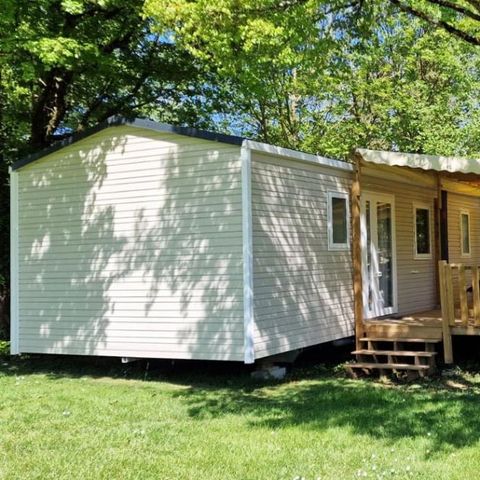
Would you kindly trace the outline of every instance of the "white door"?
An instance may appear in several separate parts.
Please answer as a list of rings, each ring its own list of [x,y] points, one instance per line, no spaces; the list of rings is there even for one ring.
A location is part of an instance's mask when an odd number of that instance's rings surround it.
[[[361,235],[363,294],[364,318],[372,318],[397,313],[397,295],[395,237],[395,224],[394,197],[390,195],[366,192],[361,195]]]

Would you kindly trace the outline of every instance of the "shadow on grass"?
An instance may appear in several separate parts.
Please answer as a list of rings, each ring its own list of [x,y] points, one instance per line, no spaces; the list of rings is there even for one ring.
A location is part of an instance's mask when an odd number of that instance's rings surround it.
[[[233,366],[225,362],[180,362],[144,361],[123,365],[116,359],[107,358],[33,356],[20,360],[0,360],[0,375],[15,375],[44,374],[51,380],[89,376],[93,378],[106,377],[168,382],[186,387],[172,392],[172,396],[184,405],[191,421],[200,421],[233,415],[245,417],[253,428],[279,429],[297,427],[312,431],[320,431],[331,428],[346,428],[354,434],[393,442],[404,439],[427,438],[432,455],[475,444],[480,440],[480,383],[470,382],[467,375],[458,373],[417,384],[382,384],[367,380],[353,381],[334,374],[331,368],[319,366],[293,371],[285,382],[257,383],[250,379],[247,368],[241,364]]]
[[[434,391],[426,387],[414,392],[397,388],[388,388],[369,381],[354,381],[329,377],[308,382],[292,383],[281,388],[252,388],[216,390],[192,387],[189,391],[177,394],[189,405],[189,415],[194,419],[217,418],[227,415],[247,415],[253,427],[264,427],[275,429],[300,426],[309,430],[321,430],[338,427],[350,429],[353,433],[394,441],[402,439],[424,437],[430,440],[433,453],[475,444],[480,440],[480,396],[469,393],[454,393],[445,389]]]

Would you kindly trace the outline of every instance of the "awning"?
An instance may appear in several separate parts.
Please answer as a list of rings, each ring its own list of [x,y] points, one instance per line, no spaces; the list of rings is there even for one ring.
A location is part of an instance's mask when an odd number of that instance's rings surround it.
[[[358,149],[354,152],[361,157],[364,161],[371,163],[390,166],[395,166],[415,168],[426,170],[444,171],[454,173],[469,173],[480,174],[480,159],[470,159],[458,157],[453,157],[437,156],[418,154],[402,153],[362,149]]]

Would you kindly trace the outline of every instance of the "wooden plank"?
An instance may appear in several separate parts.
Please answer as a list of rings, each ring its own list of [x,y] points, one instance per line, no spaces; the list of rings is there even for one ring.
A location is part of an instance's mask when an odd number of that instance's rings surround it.
[[[364,337],[360,339],[360,342],[393,342],[416,343],[438,343],[442,340],[436,339],[413,338],[396,338],[392,337],[392,338],[387,337],[383,338],[377,337]]]
[[[359,159],[355,159],[355,163],[356,167],[354,180],[351,187],[352,243],[353,276],[354,298],[354,314],[355,324],[356,346],[360,348],[360,338],[364,335],[363,314],[362,268],[361,253],[361,205],[360,201],[361,189],[360,180],[361,168]]]
[[[395,369],[402,370],[428,370],[430,367],[427,365],[401,364],[403,363],[382,363],[362,362],[358,362],[360,363],[349,364],[345,366],[349,368],[354,368],[361,369],[363,368],[368,369],[380,369],[397,370]]]
[[[445,280],[445,290],[446,296],[445,300],[446,304],[446,317],[450,326],[455,326],[455,316],[454,297],[453,280],[453,276],[452,271],[454,267],[450,264],[445,264],[444,270]]]
[[[466,283],[465,266],[461,264],[458,270],[459,286],[460,307],[461,317],[461,322],[463,326],[468,326],[468,312],[467,293],[466,291],[467,287]]]
[[[391,356],[409,356],[416,357],[414,356],[425,357],[431,357],[436,355],[436,352],[419,351],[385,350],[377,350],[359,349],[361,350],[356,350],[351,353],[357,355],[368,355]]]
[[[438,265],[438,261],[442,260],[441,243],[440,233],[441,231],[441,187],[440,172],[437,172],[437,195],[434,199],[434,212],[433,217],[434,226],[433,239],[430,239],[431,248],[433,248],[433,255],[434,265]],[[434,269],[435,279],[436,295],[436,299],[437,303],[440,303],[440,288],[439,273],[438,269]]]
[[[480,277],[479,273],[478,266],[475,266],[472,271],[472,287],[473,309],[473,313],[475,326],[480,326]]]
[[[441,248],[440,260],[444,260],[448,262],[449,260],[448,232],[448,196],[447,191],[441,190],[440,199],[440,224],[439,241]]]
[[[445,363],[449,364],[453,363],[453,353],[450,326],[450,316],[451,312],[449,306],[450,302],[447,278],[447,271],[450,275],[450,281],[451,279],[451,269],[447,262],[443,260],[438,262],[441,302],[442,314],[442,332],[443,336],[444,358]],[[453,286],[451,292],[453,297]]]

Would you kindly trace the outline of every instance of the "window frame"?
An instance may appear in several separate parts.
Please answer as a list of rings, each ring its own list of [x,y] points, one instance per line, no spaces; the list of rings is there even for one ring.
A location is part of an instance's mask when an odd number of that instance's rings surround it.
[[[327,226],[328,248],[329,251],[348,251],[350,248],[350,213],[349,194],[344,192],[329,191],[327,194]],[[332,200],[335,198],[345,200],[346,230],[346,243],[335,243],[333,240],[333,204]]]
[[[414,202],[413,205],[413,227],[414,232],[413,241],[413,252],[415,260],[425,260],[432,259],[433,246],[432,225],[432,206],[426,203]],[[417,210],[427,210],[428,212],[429,247],[429,253],[418,253],[417,236],[417,222],[416,220]]]
[[[459,213],[460,231],[460,250],[461,256],[466,258],[471,257],[472,253],[471,234],[471,215],[469,210],[463,209]],[[466,215],[468,219],[468,243],[469,251],[464,253],[464,247],[463,240],[464,236],[463,225],[462,219],[463,215]]]

